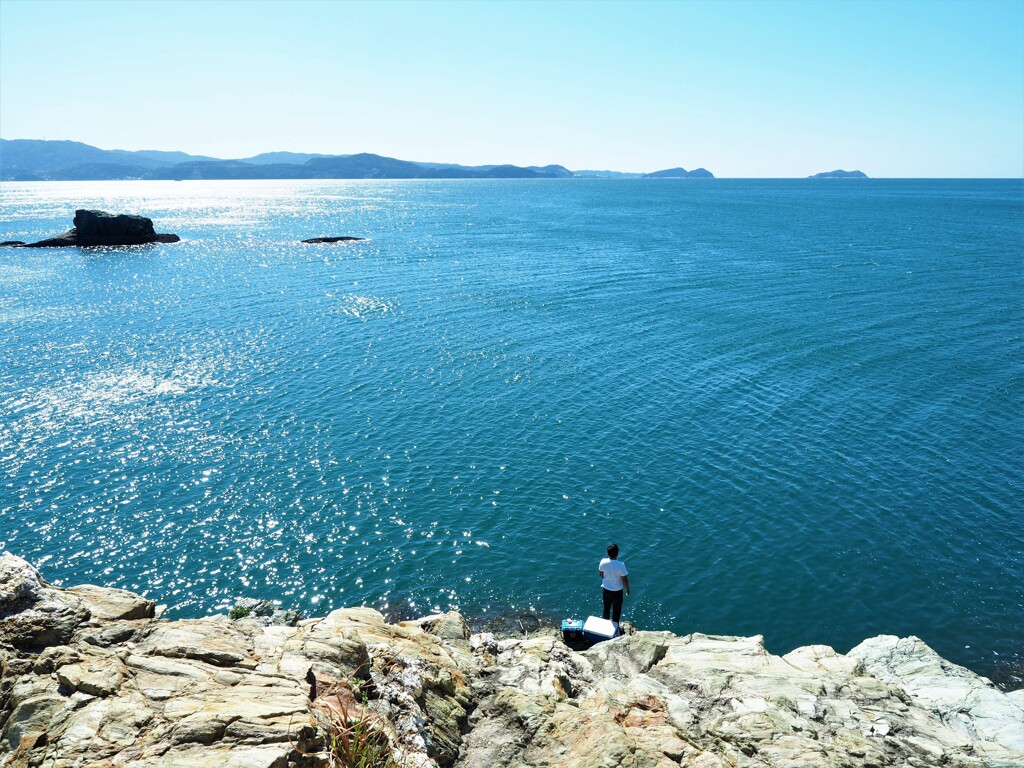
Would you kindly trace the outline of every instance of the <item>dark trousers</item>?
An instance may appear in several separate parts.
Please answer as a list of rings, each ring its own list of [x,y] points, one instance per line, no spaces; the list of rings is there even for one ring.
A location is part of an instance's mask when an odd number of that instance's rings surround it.
[[[612,591],[613,590],[602,589],[603,595],[603,619],[609,619],[611,613],[611,620],[618,623],[620,619],[623,603],[624,590],[620,590]]]

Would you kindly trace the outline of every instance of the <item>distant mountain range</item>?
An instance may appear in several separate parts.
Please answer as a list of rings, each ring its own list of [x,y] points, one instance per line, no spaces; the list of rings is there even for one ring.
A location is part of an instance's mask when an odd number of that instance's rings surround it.
[[[688,172],[679,168],[648,174],[629,174],[607,171],[572,171],[559,165],[521,167],[512,165],[467,166],[451,164],[406,161],[372,154],[335,155],[283,152],[270,152],[243,159],[222,159],[179,152],[106,150],[75,141],[18,140],[0,139],[0,181],[160,179],[170,180],[199,179],[378,179],[567,178],[578,176],[613,178],[715,178],[704,168]]]
[[[493,165],[472,167],[448,164],[410,162],[366,153],[350,155],[329,155],[285,152],[270,152],[248,158],[227,160],[178,152],[103,150],[80,142],[0,139],[0,180],[209,179],[332,179],[497,178],[570,178],[574,174],[563,166],[527,167]]]

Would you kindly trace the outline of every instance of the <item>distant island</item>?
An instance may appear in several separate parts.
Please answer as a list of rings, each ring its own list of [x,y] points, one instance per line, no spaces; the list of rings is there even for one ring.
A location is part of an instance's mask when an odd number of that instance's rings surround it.
[[[699,168],[692,171],[688,171],[680,167],[653,172],[642,175],[642,178],[698,178],[713,179],[714,177],[712,173],[703,168]]]
[[[870,178],[860,170],[847,171],[843,170],[833,170],[835,171],[823,172],[807,177],[811,179],[827,179],[848,178],[865,179]]]
[[[688,172],[680,167],[648,174],[601,171],[572,171],[561,165],[532,166],[498,165],[467,166],[455,164],[407,161],[368,153],[342,155],[284,152],[270,152],[239,159],[223,159],[180,152],[105,150],[81,142],[21,139],[15,140],[0,139],[0,181],[89,180],[225,180],[264,179],[498,179],[502,178],[557,179],[580,177],[615,178],[715,178],[703,168]]]
[[[607,178],[624,179],[628,178],[633,179],[643,177],[642,173],[625,172],[605,170],[576,170],[573,175],[578,178]]]
[[[616,179],[657,178],[700,178],[711,179],[715,178],[712,173],[703,168],[699,168],[691,171],[678,167],[649,173],[634,173],[603,170],[580,170],[574,171],[574,176],[578,178],[612,178]]]

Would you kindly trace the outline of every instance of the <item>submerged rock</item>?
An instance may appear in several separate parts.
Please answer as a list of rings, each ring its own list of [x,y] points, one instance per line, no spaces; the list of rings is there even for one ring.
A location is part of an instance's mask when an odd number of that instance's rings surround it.
[[[115,215],[103,211],[78,209],[75,214],[74,227],[61,235],[32,243],[23,244],[17,247],[38,248],[44,247],[93,246],[132,246],[157,242],[171,243],[180,241],[179,235],[156,233],[151,219],[145,217],[125,214]]]
[[[872,637],[844,656],[825,646],[803,647],[781,657],[767,653],[761,638],[637,631],[576,654],[551,629],[504,639],[488,633],[471,635],[459,613],[439,614],[391,624],[370,608],[342,609],[291,627],[215,617],[174,621],[154,618],[153,602],[127,592],[88,586],[64,590],[51,586],[25,561],[5,552],[0,565],[0,766],[128,765],[149,768],[180,766],[291,768],[323,765],[332,727],[351,717],[369,717],[382,728],[398,765],[414,768],[597,768],[696,766],[703,768],[780,768],[792,766],[1003,768],[1024,765],[1024,691],[1001,692],[984,679],[943,659],[918,638]],[[252,601],[253,613],[271,614],[275,604]]]
[[[365,238],[349,236],[337,236],[333,237],[318,237],[301,240],[302,243],[312,244],[331,243],[357,241],[365,240]]]

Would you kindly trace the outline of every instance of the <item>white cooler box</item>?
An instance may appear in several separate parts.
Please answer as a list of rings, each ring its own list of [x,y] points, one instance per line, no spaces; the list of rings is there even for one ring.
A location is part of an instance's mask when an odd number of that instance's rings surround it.
[[[583,626],[583,635],[586,640],[593,643],[611,639],[618,635],[618,624],[610,620],[601,618],[594,616],[589,616],[586,620]]]

